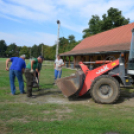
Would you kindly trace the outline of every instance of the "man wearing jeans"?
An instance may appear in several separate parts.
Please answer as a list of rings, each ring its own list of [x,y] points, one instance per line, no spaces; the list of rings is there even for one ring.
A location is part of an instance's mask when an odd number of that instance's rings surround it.
[[[6,70],[9,71],[10,82],[11,92],[12,95],[15,95],[16,89],[14,83],[15,77],[17,77],[19,84],[20,93],[23,94],[25,93],[24,88],[24,83],[22,75],[23,74],[26,67],[25,60],[25,55],[23,55],[19,57],[12,57],[6,60]],[[9,62],[12,62],[12,64],[10,68],[10,72],[8,66],[8,65]]]
[[[42,63],[44,59],[43,56],[39,56],[38,58],[35,58],[31,60],[32,61],[28,63],[25,70],[25,75],[27,82],[27,97],[35,98],[33,97],[36,97],[32,95],[33,80],[35,76],[35,70],[37,69],[38,65],[38,63]]]
[[[61,78],[62,72],[62,66],[64,66],[64,63],[60,56],[61,55],[58,55],[56,60],[55,61],[55,66],[54,64],[55,72],[55,81],[57,78]]]

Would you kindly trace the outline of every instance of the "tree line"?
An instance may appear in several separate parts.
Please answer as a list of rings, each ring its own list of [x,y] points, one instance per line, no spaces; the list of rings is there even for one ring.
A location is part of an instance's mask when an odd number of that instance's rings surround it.
[[[102,19],[97,15],[92,15],[91,19],[90,19],[88,24],[88,28],[84,29],[83,32],[83,39],[101,32],[117,27],[128,24],[130,21],[130,19],[128,17],[127,19],[122,15],[122,11],[119,10],[119,9],[111,7],[107,12],[107,13],[102,15]],[[56,44],[52,45],[54,46],[49,46],[45,44],[42,43],[38,45],[36,44],[35,43],[32,47],[24,46],[18,46],[14,43],[12,43],[9,45],[6,44],[5,40],[0,40],[0,57],[9,57],[20,56],[21,54],[25,54],[26,56],[26,58],[34,57],[38,57],[39,55],[43,55],[45,59],[52,60],[56,59],[55,58]],[[63,37],[59,38],[59,53],[63,53],[69,51],[75,47],[75,46],[81,42],[81,39],[80,41],[76,41],[74,35],[69,35],[68,38]]]
[[[22,46],[18,46],[14,43],[12,43],[9,45],[6,44],[5,40],[0,40],[0,57],[12,57],[19,56],[23,54],[27,55],[26,56],[26,58],[34,57],[38,57],[39,55],[43,55],[45,59],[52,60],[56,59],[55,58],[56,44],[52,45],[54,46],[49,46],[42,43],[38,45],[34,44],[32,47]],[[64,52],[69,51],[79,43],[81,41],[76,41],[74,35],[69,35],[68,38],[63,37],[59,38],[59,53],[63,53]]]

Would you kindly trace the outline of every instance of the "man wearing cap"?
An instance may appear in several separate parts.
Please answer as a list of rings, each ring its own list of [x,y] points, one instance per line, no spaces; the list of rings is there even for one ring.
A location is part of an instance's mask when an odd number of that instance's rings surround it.
[[[25,60],[25,55],[21,55],[20,57],[12,57],[6,60],[6,70],[9,71],[10,84],[11,90],[11,94],[14,95],[15,95],[16,89],[14,83],[15,77],[17,77],[19,84],[20,93],[23,94],[25,93],[24,88],[24,83],[22,74],[23,74],[26,67]],[[9,70],[8,65],[9,62],[12,62],[12,64]]]
[[[35,97],[33,96],[32,95],[32,91],[33,83],[33,79],[35,76],[35,70],[37,69],[38,65],[38,63],[42,63],[43,61],[43,56],[40,56],[37,58],[32,59],[30,63],[27,64],[25,71],[25,75],[27,82],[27,97]]]

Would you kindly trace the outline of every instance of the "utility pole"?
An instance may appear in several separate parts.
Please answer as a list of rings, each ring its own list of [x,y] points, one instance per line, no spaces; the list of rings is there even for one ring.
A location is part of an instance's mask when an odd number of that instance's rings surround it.
[[[56,53],[56,57],[57,59],[59,45],[59,38],[60,26],[60,22],[61,21],[57,20],[58,28],[57,40]]]

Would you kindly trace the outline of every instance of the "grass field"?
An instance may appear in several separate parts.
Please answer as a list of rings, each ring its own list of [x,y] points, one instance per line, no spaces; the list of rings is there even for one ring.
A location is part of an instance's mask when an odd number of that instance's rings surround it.
[[[115,104],[108,105],[98,104],[93,101],[92,98],[86,96],[70,101],[62,95],[62,93],[58,90],[57,86],[53,86],[53,66],[48,65],[44,65],[41,72],[40,81],[41,87],[41,91],[37,91],[37,89],[33,89],[33,94],[37,95],[37,98],[33,99],[28,99],[25,95],[21,95],[19,91],[17,79],[15,82],[17,89],[16,95],[11,97],[10,92],[10,87],[8,73],[10,72],[5,71],[5,59],[0,59],[0,134],[107,134],[117,133],[122,134],[134,134],[134,126],[133,128],[134,120],[134,106],[133,89],[123,89],[119,101]],[[74,72],[73,70],[65,69],[64,67],[62,77],[67,76]]]

